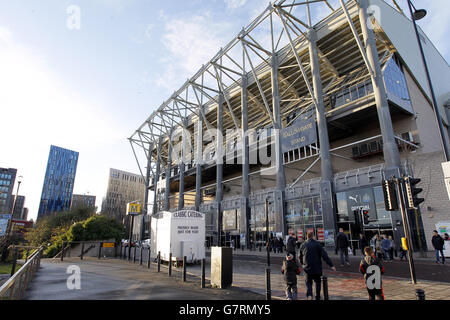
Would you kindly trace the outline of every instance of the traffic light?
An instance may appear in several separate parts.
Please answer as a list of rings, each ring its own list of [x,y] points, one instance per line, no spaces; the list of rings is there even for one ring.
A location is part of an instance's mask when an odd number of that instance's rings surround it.
[[[368,225],[370,221],[369,218],[369,211],[367,210],[361,210],[363,222],[363,225]]]
[[[386,211],[395,211],[399,209],[395,180],[391,179],[392,180],[383,180],[382,185],[383,192],[384,196],[385,207]]]
[[[405,177],[404,180],[405,187],[406,193],[406,198],[407,202],[406,204],[408,209],[416,209],[420,203],[424,202],[424,198],[420,198],[419,199],[418,194],[424,190],[421,188],[416,188],[415,185],[419,183],[420,183],[421,179],[409,177]]]

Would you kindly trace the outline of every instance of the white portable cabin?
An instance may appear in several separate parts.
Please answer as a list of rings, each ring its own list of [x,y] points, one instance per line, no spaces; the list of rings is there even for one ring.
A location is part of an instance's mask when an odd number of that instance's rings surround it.
[[[187,258],[187,263],[194,263],[200,261],[205,258],[205,216],[203,213],[191,210],[182,210],[175,212],[162,211],[152,217],[151,224],[151,247],[155,249],[155,253],[161,252],[161,260],[168,261],[170,253],[172,253],[172,261],[181,261],[185,255]]]

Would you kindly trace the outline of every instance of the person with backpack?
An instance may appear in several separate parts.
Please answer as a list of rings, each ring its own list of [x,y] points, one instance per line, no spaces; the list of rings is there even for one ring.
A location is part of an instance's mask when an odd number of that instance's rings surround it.
[[[321,283],[322,269],[322,259],[330,266],[333,271],[337,271],[327,253],[321,244],[315,240],[314,232],[309,232],[307,235],[307,240],[303,242],[300,248],[299,255],[299,260],[304,270],[306,275],[307,297],[308,300],[312,300],[313,296],[312,289],[312,284],[314,280],[316,287],[316,300],[320,300]]]
[[[444,239],[438,234],[437,230],[434,230],[433,232],[432,243],[436,253],[436,263],[440,263],[440,259],[439,254],[440,253],[442,257],[442,264],[446,263],[445,262],[445,257],[443,252],[444,246]]]
[[[385,299],[382,287],[382,282],[381,275],[384,274],[384,268],[381,262],[375,255],[371,247],[367,246],[365,249],[365,257],[361,260],[360,265],[360,272],[363,274],[366,286],[369,296],[369,300],[374,300],[376,299],[381,300],[385,300]]]
[[[300,269],[293,255],[289,253],[287,253],[282,265],[281,273],[284,274],[284,278],[286,285],[285,291],[287,300],[297,300],[297,277],[300,273]]]

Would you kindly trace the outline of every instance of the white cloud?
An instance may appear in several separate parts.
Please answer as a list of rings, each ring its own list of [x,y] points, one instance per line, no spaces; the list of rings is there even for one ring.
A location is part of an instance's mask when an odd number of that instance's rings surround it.
[[[182,83],[189,77],[199,70],[201,66],[211,59],[233,36],[233,31],[236,32],[235,26],[230,22],[221,22],[215,21],[214,17],[208,12],[200,14],[189,15],[182,17],[166,17],[164,30],[166,31],[161,40],[166,49],[168,54],[160,59],[160,63],[165,66],[165,70],[163,74],[156,75],[156,84],[172,91],[177,90]]]
[[[239,8],[245,5],[247,1],[248,0],[224,0],[228,8],[234,9]]]

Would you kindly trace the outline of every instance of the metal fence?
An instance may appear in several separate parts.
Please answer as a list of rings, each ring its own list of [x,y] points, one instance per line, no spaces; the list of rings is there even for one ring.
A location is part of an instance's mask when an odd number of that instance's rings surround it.
[[[35,251],[24,265],[10,278],[0,287],[0,300],[20,300],[23,296],[26,290],[29,283],[32,279],[34,274],[40,267],[40,262],[42,254],[44,248],[42,246]]]

